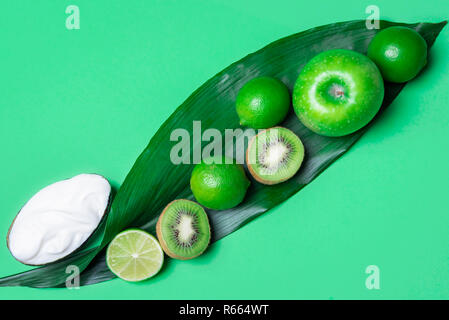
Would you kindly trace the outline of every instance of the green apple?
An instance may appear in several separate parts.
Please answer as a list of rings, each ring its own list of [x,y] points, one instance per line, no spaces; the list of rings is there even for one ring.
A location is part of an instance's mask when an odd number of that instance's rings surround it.
[[[316,133],[327,136],[342,136],[355,132],[371,121],[381,107],[384,95],[384,83],[380,72],[376,65],[367,57],[357,52],[343,49],[336,49],[323,52],[312,58],[301,71],[294,87],[293,94],[293,104],[295,112],[302,123]]]

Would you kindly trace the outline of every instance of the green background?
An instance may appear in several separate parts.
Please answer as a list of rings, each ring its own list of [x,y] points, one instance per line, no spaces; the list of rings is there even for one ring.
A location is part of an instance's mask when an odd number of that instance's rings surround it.
[[[0,171],[0,232],[5,237],[10,223],[22,204],[40,188],[52,182],[84,172],[96,172],[109,178],[114,186],[119,186],[137,157],[161,124],[189,94],[210,77],[231,63],[279,38],[316,26],[338,21],[366,18],[365,6],[378,4],[383,19],[407,22],[437,22],[449,18],[449,2],[445,0],[410,1],[309,1],[165,0],[119,1],[79,0],[63,1],[36,1],[3,1],[0,12]],[[411,82],[364,137],[345,155],[308,186],[292,198],[211,247],[205,255],[192,261],[183,262],[170,260],[159,276],[141,284],[126,283],[118,279],[76,290],[56,289],[0,288],[0,298],[57,298],[68,299],[97,298],[156,299],[315,299],[449,298],[449,216],[447,207],[449,167],[448,135],[449,131],[449,28],[445,27],[433,47],[428,68],[420,77]],[[28,269],[11,257],[5,245],[0,247],[1,275],[7,275]],[[65,8],[71,4],[79,5],[81,15],[81,30],[65,29]],[[380,269],[380,290],[368,290],[365,286],[365,267],[376,264]]]

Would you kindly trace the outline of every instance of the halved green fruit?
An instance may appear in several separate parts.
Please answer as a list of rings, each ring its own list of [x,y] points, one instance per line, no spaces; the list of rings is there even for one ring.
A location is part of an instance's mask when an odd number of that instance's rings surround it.
[[[264,131],[253,137],[249,144],[246,156],[248,169],[253,177],[258,181],[264,184],[270,185],[279,183],[287,180],[294,176],[299,169],[304,159],[304,147],[299,137],[290,130],[282,127],[275,127]]]
[[[164,258],[162,250],[156,238],[147,232],[137,229],[130,229],[120,233],[112,240],[107,249],[106,256],[106,261],[109,268],[115,275],[124,280],[133,282],[145,280],[157,274],[162,267]]]
[[[211,235],[209,221],[205,210],[198,204],[192,201],[183,199],[170,202],[163,211],[158,220],[156,227],[157,236],[165,253],[171,257],[177,259],[186,260],[194,258],[200,255],[205,251],[209,244]]]

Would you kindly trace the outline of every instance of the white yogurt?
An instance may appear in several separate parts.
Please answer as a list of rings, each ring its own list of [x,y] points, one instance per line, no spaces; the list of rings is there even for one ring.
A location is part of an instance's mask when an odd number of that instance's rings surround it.
[[[14,257],[22,263],[34,265],[40,265],[53,262],[68,255],[81,246],[97,227],[105,212],[108,205],[111,188],[110,184],[104,177],[94,174],[82,174],[69,179],[57,182],[46,187],[34,195],[19,212],[9,231],[8,240],[8,247]]]

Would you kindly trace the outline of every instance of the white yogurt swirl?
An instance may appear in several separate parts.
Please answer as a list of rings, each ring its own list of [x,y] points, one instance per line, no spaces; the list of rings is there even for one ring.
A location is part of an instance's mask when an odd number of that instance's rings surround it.
[[[8,247],[14,257],[20,262],[32,265],[42,265],[61,259],[80,247],[97,228],[107,208],[111,191],[110,183],[104,177],[94,174],[81,174],[72,178],[54,183],[41,190],[32,197],[18,213],[10,229],[8,236]]]

